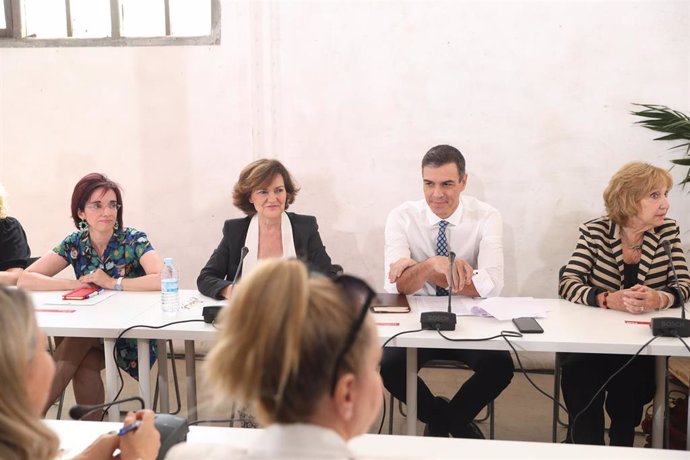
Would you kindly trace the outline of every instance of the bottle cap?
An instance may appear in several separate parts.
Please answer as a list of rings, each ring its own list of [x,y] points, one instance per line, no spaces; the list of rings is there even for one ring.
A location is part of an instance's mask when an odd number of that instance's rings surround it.
[[[173,263],[173,258],[169,257],[165,258],[164,259],[164,264],[167,265],[172,265]]]

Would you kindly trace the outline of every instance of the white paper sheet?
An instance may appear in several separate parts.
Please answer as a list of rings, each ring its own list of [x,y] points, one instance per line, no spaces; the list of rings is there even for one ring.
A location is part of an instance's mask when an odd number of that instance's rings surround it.
[[[543,318],[547,316],[548,308],[547,310],[548,300],[544,299],[536,299],[529,297],[495,297],[486,299],[473,299],[476,305],[488,314],[499,320],[510,320],[514,318],[523,317]]]
[[[451,309],[458,316],[491,316],[499,320],[509,320],[519,317],[527,317],[542,318],[547,316],[547,301],[530,297],[496,297],[487,299],[471,298],[463,296],[452,296],[451,301]],[[421,312],[428,311],[447,311],[448,297],[426,296],[412,296],[408,298],[416,309]]]
[[[419,311],[447,311],[448,303],[448,297],[432,296],[414,296],[413,299]],[[473,316],[472,307],[474,306],[473,299],[462,296],[453,296],[451,299],[451,309],[456,315],[465,316]]]

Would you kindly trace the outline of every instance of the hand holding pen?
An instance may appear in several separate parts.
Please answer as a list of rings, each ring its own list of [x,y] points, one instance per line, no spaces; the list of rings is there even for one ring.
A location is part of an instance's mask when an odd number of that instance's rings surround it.
[[[132,460],[136,459],[147,460],[155,460],[160,447],[160,435],[154,424],[154,413],[149,410],[135,412],[129,412],[124,421],[124,425],[117,433],[113,432],[102,435],[97,439],[86,449],[73,459],[78,460],[89,460],[117,458],[121,460]],[[120,456],[114,457],[115,451],[120,450]]]
[[[118,431],[117,435],[119,436],[123,436],[130,432],[135,430],[141,426],[141,422],[142,421],[138,420],[133,423],[129,425],[124,426]]]
[[[160,446],[160,435],[154,424],[154,413],[150,410],[142,410],[135,412],[129,412],[124,420],[124,426],[118,431],[119,445],[122,460],[133,459],[152,460],[156,459]]]

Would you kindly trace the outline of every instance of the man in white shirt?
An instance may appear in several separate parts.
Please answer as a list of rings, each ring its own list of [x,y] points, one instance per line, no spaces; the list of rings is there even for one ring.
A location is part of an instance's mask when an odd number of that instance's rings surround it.
[[[422,161],[423,185],[425,200],[407,202],[394,209],[388,216],[385,229],[385,265],[389,270],[385,283],[385,291],[395,293],[426,295],[448,295],[449,289],[453,295],[476,297],[498,296],[503,287],[502,220],[498,210],[475,198],[462,194],[467,184],[468,176],[465,171],[465,159],[455,147],[441,144],[428,151]],[[447,349],[418,349],[418,364],[420,368],[430,360],[450,360],[463,362],[476,372],[458,391],[451,401],[441,397],[435,397],[423,381],[418,378],[418,418],[427,425],[425,433],[433,436],[475,438],[484,437],[472,421],[483,407],[496,398],[511,381],[514,369],[509,352]],[[405,402],[406,390],[405,368],[406,364],[405,348],[386,348],[382,359],[381,372],[385,387],[397,398]],[[452,278],[450,276],[448,253],[452,251],[456,254]]]

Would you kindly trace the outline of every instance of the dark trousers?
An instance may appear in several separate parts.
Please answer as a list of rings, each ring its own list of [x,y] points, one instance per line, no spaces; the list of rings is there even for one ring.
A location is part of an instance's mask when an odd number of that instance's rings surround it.
[[[488,403],[494,400],[511,381],[514,370],[513,361],[508,351],[486,351],[447,349],[418,349],[418,370],[431,360],[450,360],[463,362],[474,371],[473,376],[464,383],[444,409],[439,408],[434,396],[422,379],[418,378],[418,419],[425,423],[442,423],[448,426],[451,434],[462,431]],[[384,385],[393,396],[402,401],[406,402],[406,348],[385,348],[381,365],[381,374]],[[438,413],[444,410],[448,413]]]
[[[568,441],[571,441],[571,429],[573,434],[572,443],[604,445],[605,420],[603,411],[604,407],[611,420],[609,431],[610,445],[623,446],[634,446],[634,428],[640,424],[644,405],[652,400],[655,390],[655,370],[653,357],[645,356],[638,356],[622,371],[610,381],[592,403],[589,408],[578,416],[573,431],[573,418],[582,411],[609,377],[632,357],[629,355],[564,353],[562,359],[562,369],[561,386],[565,403],[569,413],[569,424]]]

